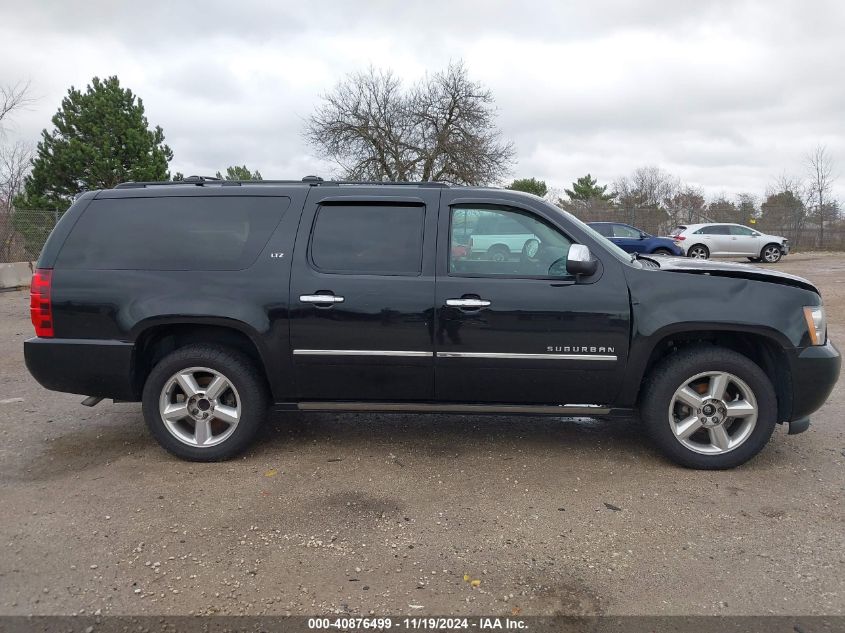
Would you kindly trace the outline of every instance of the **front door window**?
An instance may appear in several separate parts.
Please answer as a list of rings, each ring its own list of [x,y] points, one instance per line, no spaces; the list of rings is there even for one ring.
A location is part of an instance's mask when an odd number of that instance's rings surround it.
[[[570,278],[565,269],[565,261],[572,241],[560,232],[534,216],[509,208],[478,208],[456,207],[451,209],[449,261],[449,274],[457,276],[479,276],[540,278]]]

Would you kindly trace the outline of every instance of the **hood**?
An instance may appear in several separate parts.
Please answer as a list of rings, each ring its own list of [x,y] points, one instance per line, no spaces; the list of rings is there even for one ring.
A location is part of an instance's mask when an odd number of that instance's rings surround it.
[[[749,264],[730,262],[720,262],[682,257],[664,257],[651,259],[659,264],[660,270],[670,272],[696,274],[725,277],[742,278],[797,287],[819,293],[818,289],[809,281],[801,277],[771,269],[766,269]]]

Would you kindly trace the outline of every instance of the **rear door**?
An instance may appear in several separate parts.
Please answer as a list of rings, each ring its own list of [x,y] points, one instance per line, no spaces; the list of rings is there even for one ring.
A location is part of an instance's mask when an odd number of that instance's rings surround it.
[[[700,229],[693,234],[693,242],[699,242],[705,245],[710,252],[711,256],[730,254],[730,236],[728,226],[724,225],[710,225]]]
[[[340,189],[327,186],[313,188],[307,201],[296,240],[291,280],[291,341],[299,400],[329,401],[430,401],[434,394],[432,331],[434,287],[434,257],[439,189],[413,189],[413,195],[385,195],[383,186],[375,195],[338,195]]]
[[[570,246],[578,240],[553,221],[555,214],[508,200],[474,199],[459,190],[445,189],[441,206],[437,265],[435,343],[436,399],[442,403],[601,404],[611,402],[619,388],[627,356],[630,319],[629,293],[618,261],[604,252],[603,273],[590,280],[577,281],[565,271],[565,259]],[[535,236],[519,256],[503,262],[484,254],[465,254],[456,247],[453,227],[460,226],[471,234],[474,228],[502,215],[523,227],[522,233]]]

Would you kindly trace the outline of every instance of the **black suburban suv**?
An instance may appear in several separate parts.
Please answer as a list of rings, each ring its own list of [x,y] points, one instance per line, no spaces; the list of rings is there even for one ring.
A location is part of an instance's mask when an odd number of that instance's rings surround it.
[[[577,219],[535,196],[492,188],[457,187],[436,183],[347,183],[308,177],[300,181],[225,182],[195,177],[181,183],[130,183],[81,195],[56,226],[43,249],[32,284],[31,313],[37,336],[24,343],[28,370],[45,388],[86,395],[86,405],[106,398],[141,402],[148,429],[167,450],[189,460],[220,460],[243,450],[254,436],[268,410],[430,412],[604,416],[636,411],[658,446],[674,461],[693,468],[729,468],[747,461],[764,447],[777,423],[787,423],[791,434],[803,431],[838,379],[841,356],[828,339],[819,290],[802,278],[741,264],[629,255]],[[504,238],[508,253],[471,248],[474,227],[511,226]]]

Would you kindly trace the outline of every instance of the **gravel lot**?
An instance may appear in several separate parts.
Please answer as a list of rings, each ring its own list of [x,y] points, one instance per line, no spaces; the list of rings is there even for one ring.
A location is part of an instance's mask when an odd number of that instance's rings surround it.
[[[752,463],[730,472],[697,472],[674,467],[653,450],[634,422],[457,416],[295,414],[271,419],[255,449],[241,459],[223,464],[189,464],[168,456],[146,433],[139,405],[104,402],[91,410],[80,405],[81,397],[44,391],[25,371],[21,342],[31,335],[27,292],[7,292],[0,294],[0,609],[2,614],[464,614],[845,614],[845,526],[843,508],[845,476],[845,396],[842,380],[808,432],[792,438],[779,426],[769,447]],[[776,267],[810,278],[823,288],[833,340],[845,342],[845,255],[798,254]]]

